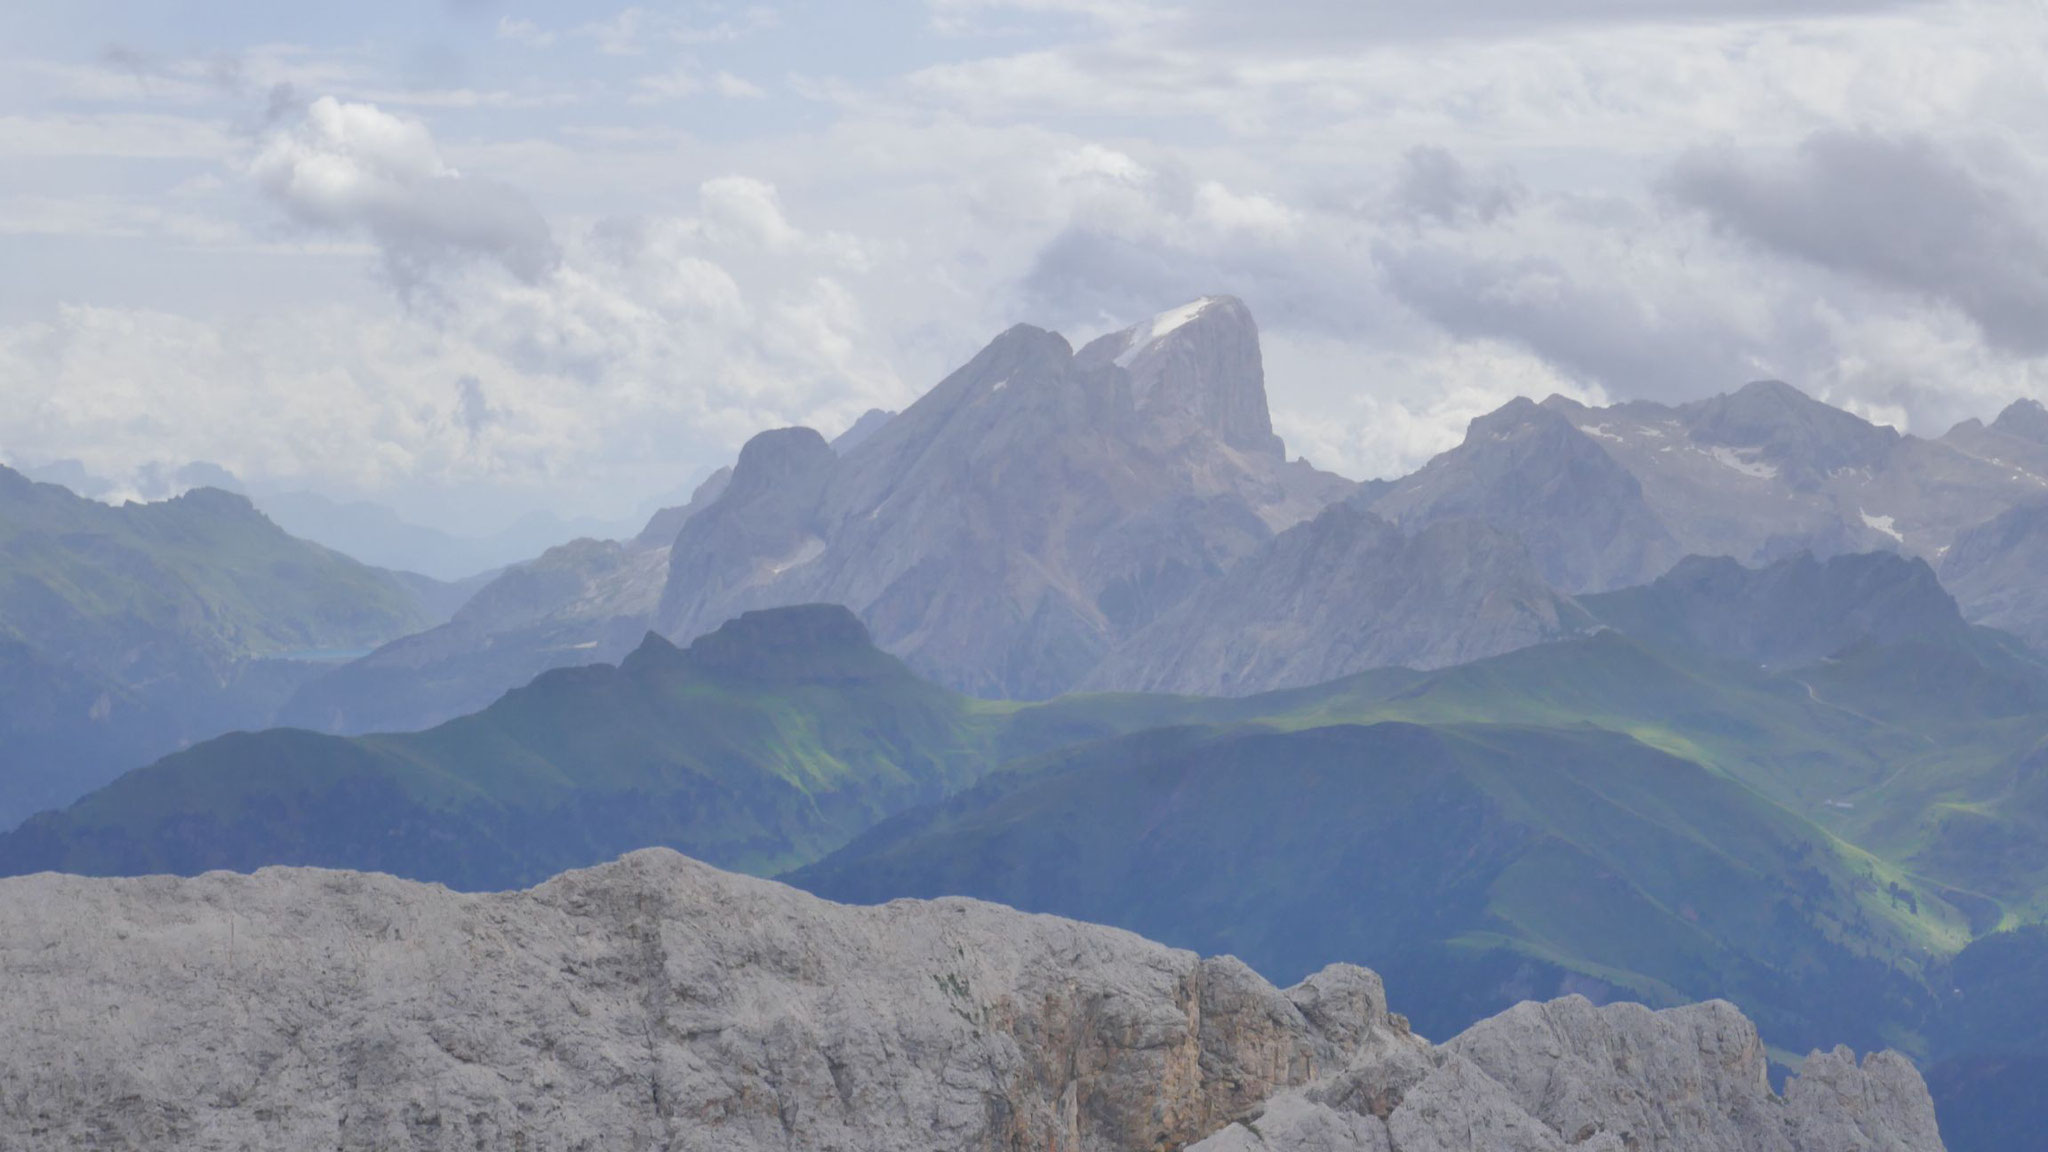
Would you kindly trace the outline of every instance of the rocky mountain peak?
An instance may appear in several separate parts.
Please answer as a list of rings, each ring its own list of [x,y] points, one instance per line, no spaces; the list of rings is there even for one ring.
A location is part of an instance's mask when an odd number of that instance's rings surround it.
[[[1644,500],[1640,483],[1557,405],[1519,397],[1470,423],[1465,441],[1373,500],[1373,509],[1409,530],[1458,519],[1476,519],[1519,537],[1536,560],[1545,579],[1566,592],[1596,591],[1633,583],[1677,558],[1679,549]]]
[[[1454,519],[1430,524],[1409,535],[1371,510],[1341,501],[1297,525],[1144,628],[1110,654],[1083,684],[1086,689],[1237,695],[1314,684],[1379,666],[1442,667],[1552,639],[1571,630],[1572,603],[1548,588],[1520,540],[1479,519]]]
[[[1024,375],[1056,375],[1063,371],[1074,355],[1072,345],[1059,333],[1021,322],[1004,331],[949,379],[968,378],[993,390],[1004,380]]]
[[[1185,420],[1211,433],[1236,450],[1263,457],[1284,459],[1284,446],[1271,429],[1257,328],[1248,308],[1233,296],[1206,296],[1090,342],[1079,355],[1087,366],[1113,364],[1130,374],[1132,403],[1139,415],[1154,427],[1171,428]]]
[[[756,684],[841,684],[910,675],[901,663],[874,647],[866,626],[849,610],[837,604],[811,604],[746,612],[691,642],[684,654],[699,669],[720,678]],[[650,633],[641,651],[652,645],[671,646],[657,635]]]
[[[1991,426],[1993,430],[2048,446],[2048,408],[2035,399],[2027,398],[2016,401],[2003,410]]]
[[[1525,430],[1540,429],[1559,434],[1570,433],[1577,435],[1577,430],[1568,419],[1554,410],[1538,404],[1526,397],[1518,396],[1492,412],[1484,414],[1469,422],[1466,440],[1501,439]]]
[[[722,495],[732,479],[733,469],[729,464],[716,469],[695,487],[688,504],[663,508],[654,513],[639,535],[634,538],[633,545],[639,548],[666,548],[673,543],[682,525],[695,515],[708,507]]]
[[[216,487],[195,487],[163,502],[165,508],[212,516],[267,520],[247,496]]]
[[[895,415],[894,411],[872,408],[862,414],[853,424],[830,442],[837,454],[844,455],[866,441]]]
[[[1840,468],[1880,468],[1900,437],[1895,429],[1879,426],[1818,400],[1781,380],[1751,382],[1735,392],[1680,407],[1679,412],[1696,440],[1706,444],[1753,450],[1762,458],[1782,467],[1788,477],[1815,481]]]
[[[31,493],[38,487],[36,482],[21,472],[0,463],[0,494],[14,495]]]
[[[791,427],[762,432],[750,439],[742,448],[723,499],[745,500],[765,491],[779,489],[830,469],[836,464],[837,455],[819,433],[807,427]]]
[[[1670,644],[1724,658],[1787,667],[1813,663],[1865,643],[1885,644],[1963,634],[1968,629],[1954,602],[1925,561],[1888,552],[1837,555],[1822,561],[1805,552],[1761,568],[1749,568],[1728,557],[1689,556],[1651,584],[1604,595],[1582,597],[1579,602],[1600,620],[1638,639]]]

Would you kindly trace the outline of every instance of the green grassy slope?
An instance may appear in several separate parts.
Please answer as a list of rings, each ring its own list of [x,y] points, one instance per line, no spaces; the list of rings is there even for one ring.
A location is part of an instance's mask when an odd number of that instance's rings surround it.
[[[1860,645],[1813,666],[1776,670],[1650,645],[1609,630],[1426,675],[1373,674],[1239,703],[1233,716],[1259,715],[1284,728],[1394,720],[1431,724],[1491,723],[1554,727],[1588,724],[1631,737],[1725,775],[1834,834],[1939,883],[1984,926],[2040,914],[2048,887],[2048,774],[2027,767],[2047,763],[2048,677],[2040,658],[1997,634],[1967,629],[1952,636]]]
[[[219,662],[373,644],[418,627],[429,619],[417,596],[393,576],[284,533],[239,496],[202,488],[161,504],[108,506],[0,468],[0,632],[109,674],[146,673],[154,661],[171,666],[194,655]]]
[[[858,621],[837,606],[749,613],[682,650],[652,635],[621,664],[551,671],[487,709],[424,732],[341,738],[285,729],[222,737],[133,772],[67,810],[38,816],[0,842],[0,873],[53,869],[100,874],[245,869],[282,862],[373,869],[469,888],[514,888],[645,845],[665,844],[728,868],[769,873],[816,858],[893,812],[955,792],[1003,761],[1161,720],[1184,719],[1197,702],[1083,700],[1031,706],[975,701],[930,685],[872,646]]]
[[[1596,729],[1384,723],[1279,731],[1251,728],[1158,730],[1099,744],[989,780],[949,802],[899,816],[788,879],[829,898],[863,901],[956,893],[1113,924],[1202,952],[1231,952],[1283,982],[1343,958],[1380,968],[1426,1029],[1446,1033],[1523,997],[1582,990],[1664,1003],[1716,995],[1737,999],[1781,1045],[1842,1041],[1919,1045],[1908,1031],[1924,1014],[1923,968],[1967,939],[1966,920],[1927,886],[1866,856],[1730,779],[1624,736]]]
[[[125,770],[182,745],[229,729],[265,724],[292,691],[323,668],[297,657],[314,652],[363,649],[431,623],[444,587],[421,578],[376,570],[284,533],[240,497],[205,488],[159,504],[111,507],[0,468],[0,682],[12,687],[0,696],[0,829],[52,804],[68,802]]]

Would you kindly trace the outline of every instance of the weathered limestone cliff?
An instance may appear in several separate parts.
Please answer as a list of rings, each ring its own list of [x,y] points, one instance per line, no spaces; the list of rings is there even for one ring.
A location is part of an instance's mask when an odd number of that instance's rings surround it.
[[[1901,1059],[1820,1056],[1782,1099],[1769,1092],[1755,1030],[1725,1004],[1658,1013],[1570,1000],[1518,1008],[1438,1048],[1410,1034],[1369,971],[1337,966],[1283,992],[1231,959],[1203,959],[1117,931],[958,899],[848,908],[652,849],[518,893],[469,895],[376,875],[291,869],[187,878],[87,879],[47,874],[0,882],[0,1149],[703,1149],[985,1150],[1264,1149],[1647,1149],[1931,1152],[1940,1148],[1925,1087]]]

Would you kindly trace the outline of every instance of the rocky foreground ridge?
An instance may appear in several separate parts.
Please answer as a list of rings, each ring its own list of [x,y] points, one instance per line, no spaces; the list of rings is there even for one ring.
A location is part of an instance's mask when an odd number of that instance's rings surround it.
[[[1817,1054],[1780,1098],[1767,1087],[1763,1047],[1748,1020],[1722,1002],[1660,1012],[1569,999],[1521,1006],[1436,1047],[1409,1032],[1370,971],[1339,965],[1280,991],[1231,958],[1203,959],[1122,932],[960,899],[849,908],[652,849],[521,892],[471,896],[379,875],[288,869],[195,878],[88,879],[50,874],[0,881],[0,1149],[712,1149],[1291,1150],[1907,1152],[1942,1148],[1920,1076],[1898,1055]]]

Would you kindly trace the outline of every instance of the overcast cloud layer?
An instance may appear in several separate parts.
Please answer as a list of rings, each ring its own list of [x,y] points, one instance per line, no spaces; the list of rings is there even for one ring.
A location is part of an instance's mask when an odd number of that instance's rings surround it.
[[[1873,418],[1928,435],[2048,386],[2048,15],[2037,1],[1930,3],[1878,0],[1447,0],[1410,4],[978,0],[665,4],[377,3],[342,9],[98,1],[0,15],[0,459],[27,465],[74,458],[99,475],[131,479],[204,459],[258,482],[382,500],[452,528],[485,528],[527,506],[610,517],[633,514],[729,458],[752,432],[797,422],[836,433],[869,406],[901,407],[1011,322],[1034,321],[1080,339],[1208,292],[1243,295],[1264,327],[1276,426],[1296,452],[1353,476],[1398,474],[1457,440],[1465,421],[1517,394],[1684,400],[1775,375]]]

